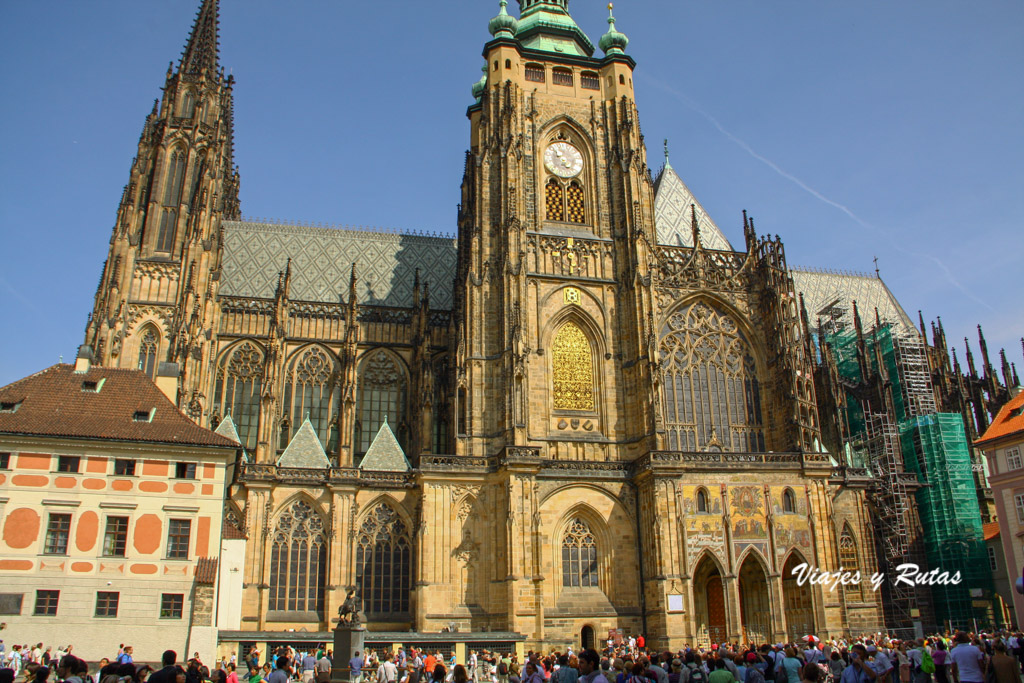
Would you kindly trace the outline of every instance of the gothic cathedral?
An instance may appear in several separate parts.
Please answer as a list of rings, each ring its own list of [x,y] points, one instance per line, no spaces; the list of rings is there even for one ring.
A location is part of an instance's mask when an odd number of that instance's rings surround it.
[[[865,585],[829,590],[796,582],[791,570],[800,564],[873,572],[878,562],[864,497],[870,480],[843,479],[823,447],[814,380],[814,357],[781,240],[759,236],[745,218],[743,249],[734,250],[669,165],[652,174],[640,128],[627,40],[610,17],[600,55],[569,14],[568,0],[521,0],[518,20],[501,4],[484,51],[487,66],[468,111],[470,135],[455,239],[248,222],[240,218],[238,169],[233,164],[232,79],[218,67],[218,0],[204,0],[182,58],[167,74],[162,98],[147,117],[118,212],[86,339],[102,365],[141,368],[158,380],[176,382],[179,408],[198,422],[236,435],[245,450],[226,499],[226,520],[247,538],[241,628],[256,631],[327,630],[349,587],[360,590],[371,631],[495,631],[522,634],[530,647],[586,641],[615,628],[646,635],[656,648],[723,640],[765,642],[881,629],[880,598]]]

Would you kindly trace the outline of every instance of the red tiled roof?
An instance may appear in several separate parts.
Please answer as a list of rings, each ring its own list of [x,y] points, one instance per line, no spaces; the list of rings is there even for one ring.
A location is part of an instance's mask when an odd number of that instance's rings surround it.
[[[983,532],[984,540],[987,541],[999,536],[1000,531],[998,522],[992,522],[983,524]]]
[[[243,540],[247,539],[247,535],[233,523],[225,519],[222,531],[222,538],[226,540]]]
[[[237,448],[236,443],[200,426],[181,413],[146,374],[138,370],[92,367],[87,373],[75,373],[72,364],[58,364],[0,388],[0,403],[17,406],[11,411],[0,411],[0,434],[11,434],[210,446]],[[152,421],[134,421],[136,412],[152,413]],[[83,390],[83,382],[100,383],[99,391]]]
[[[216,558],[211,558],[203,557],[198,559],[195,574],[195,583],[201,585],[213,585],[216,579],[218,562]]]
[[[981,445],[986,442],[1020,432],[1024,437],[1024,390],[1004,405],[982,437],[976,441],[974,445]]]

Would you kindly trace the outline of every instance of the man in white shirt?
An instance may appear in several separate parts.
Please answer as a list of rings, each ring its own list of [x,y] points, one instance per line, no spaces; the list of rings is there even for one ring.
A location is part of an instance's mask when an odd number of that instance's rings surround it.
[[[954,676],[961,683],[984,683],[985,677],[983,670],[984,654],[975,646],[970,644],[968,635],[962,632],[957,634],[955,640],[957,644],[950,652],[949,656],[953,663],[952,668]]]
[[[377,683],[397,683],[397,668],[393,661],[393,653],[386,653],[383,662],[379,667],[377,674]]]

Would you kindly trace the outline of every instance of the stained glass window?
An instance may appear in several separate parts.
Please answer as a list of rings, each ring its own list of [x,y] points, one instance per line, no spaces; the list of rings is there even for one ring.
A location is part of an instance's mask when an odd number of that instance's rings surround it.
[[[359,414],[356,426],[356,444],[358,453],[366,453],[385,418],[404,448],[404,435],[402,427],[405,419],[406,385],[405,373],[395,358],[387,352],[378,351],[365,360],[359,379]]]
[[[553,408],[557,410],[577,410],[590,411],[594,410],[593,361],[590,343],[583,331],[571,321],[564,324],[555,335],[552,346]]]
[[[251,342],[246,341],[237,346],[221,359],[217,372],[217,381],[215,391],[215,410],[222,416],[231,415],[242,446],[252,452],[256,445],[263,362],[263,355],[259,348]]]
[[[340,372],[335,357],[330,351],[315,345],[296,356],[289,367],[285,389],[284,403],[286,412],[290,417],[291,436],[302,426],[307,415],[328,455],[336,454],[338,447],[337,419],[341,396]]]
[[[295,501],[278,519],[273,536],[271,554],[269,602],[268,607],[270,611],[307,612],[323,613],[327,566],[327,545],[323,521],[306,501]]]
[[[597,559],[597,551],[595,539],[588,526],[581,518],[575,518],[569,525],[562,539],[562,564],[563,586],[582,587],[598,586]]]
[[[704,303],[696,303],[672,314],[661,329],[660,357],[664,371],[664,420],[670,450],[702,451],[764,452],[765,448],[757,367],[749,344],[731,316]]]
[[[845,526],[840,537],[839,548],[839,554],[840,564],[843,571],[847,571],[852,574],[859,571],[859,564],[856,545],[855,541],[851,532],[849,526]],[[861,598],[860,584],[851,584],[846,587],[846,594],[850,597],[857,599]]]
[[[410,607],[412,545],[408,527],[392,507],[382,503],[372,508],[360,526],[356,543],[356,580],[365,611],[371,614],[384,614],[407,613]]]
[[[546,219],[553,221],[565,221],[564,204],[564,194],[562,186],[556,179],[552,178],[547,182],[545,189]]]
[[[576,181],[571,182],[566,190],[566,220],[573,223],[584,224],[586,220],[583,189]]]
[[[152,327],[146,327],[141,340],[139,350],[138,369],[141,370],[151,378],[155,378],[157,366],[158,336]]]

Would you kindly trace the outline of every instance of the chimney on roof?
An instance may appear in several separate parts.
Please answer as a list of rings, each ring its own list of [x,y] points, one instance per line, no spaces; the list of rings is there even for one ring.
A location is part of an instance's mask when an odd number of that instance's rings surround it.
[[[174,362],[160,362],[157,369],[155,384],[173,403],[177,404],[178,396],[177,397],[180,371],[179,365]]]
[[[78,374],[85,374],[90,370],[92,362],[94,358],[93,352],[90,345],[83,345],[79,347],[75,363],[74,372]]]

